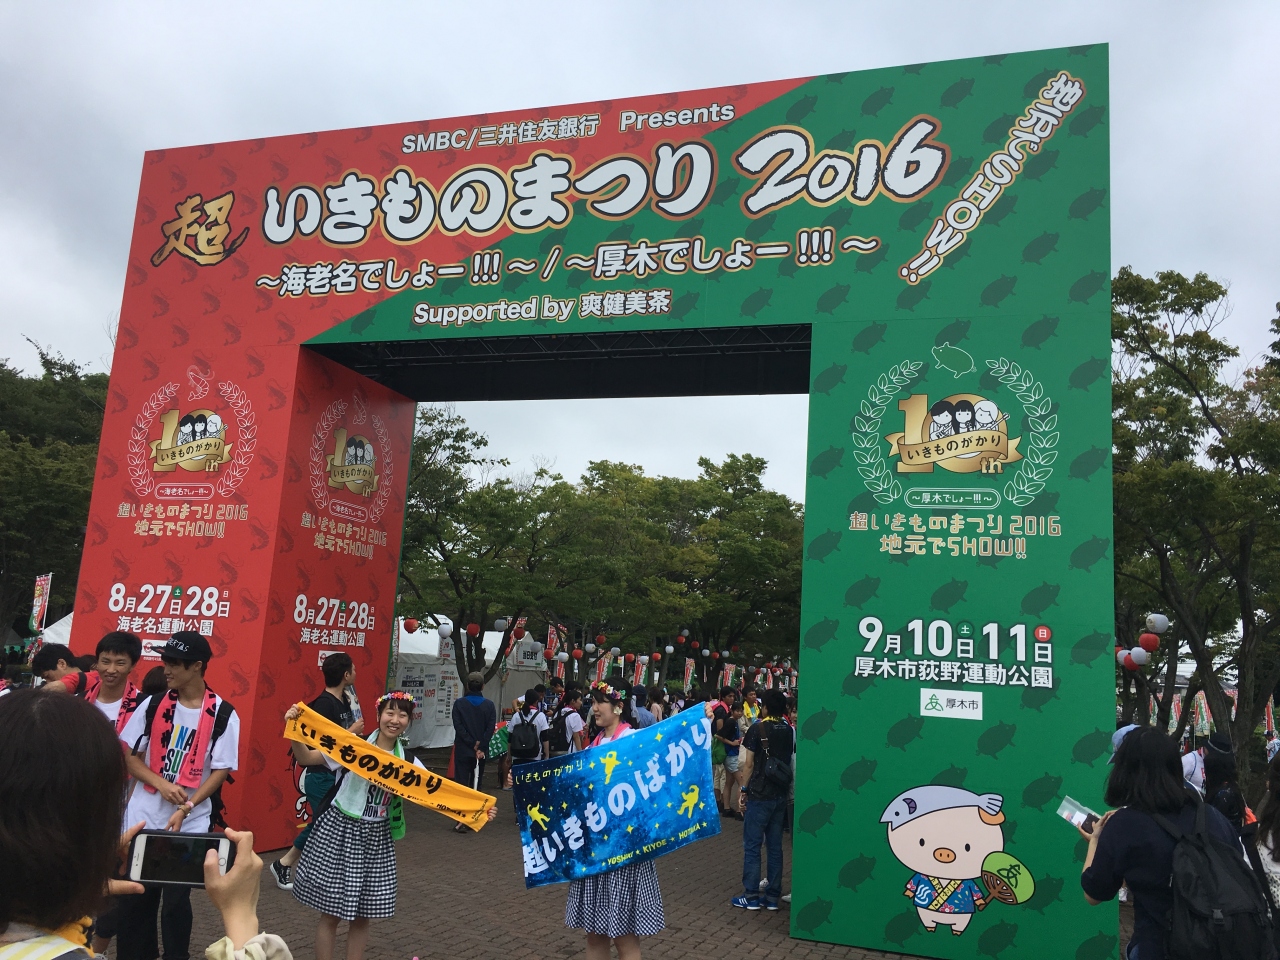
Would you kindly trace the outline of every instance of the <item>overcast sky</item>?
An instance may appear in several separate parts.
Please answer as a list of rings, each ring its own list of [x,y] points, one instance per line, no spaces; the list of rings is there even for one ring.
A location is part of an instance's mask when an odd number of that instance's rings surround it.
[[[26,335],[97,370],[109,364],[109,334],[119,308],[142,156],[145,149],[407,121],[1103,41],[1111,43],[1111,92],[1113,267],[1129,264],[1141,272],[1204,270],[1230,285],[1233,308],[1226,335],[1250,358],[1262,351],[1280,293],[1280,109],[1280,4],[1160,2],[1005,3],[989,2],[697,3],[358,3],[19,3],[0,3],[0,356],[28,371],[37,365]],[[649,472],[693,476],[698,456],[750,451],[769,459],[769,484],[802,500],[805,462],[804,397],[461,404],[461,410],[518,469],[542,455],[572,478],[593,458],[641,463]]]

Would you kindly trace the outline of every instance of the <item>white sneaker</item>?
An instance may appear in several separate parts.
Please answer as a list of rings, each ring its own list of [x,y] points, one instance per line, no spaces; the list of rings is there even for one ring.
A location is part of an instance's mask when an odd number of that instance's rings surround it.
[[[789,892],[781,897],[781,901],[790,904],[792,901],[792,896]]]

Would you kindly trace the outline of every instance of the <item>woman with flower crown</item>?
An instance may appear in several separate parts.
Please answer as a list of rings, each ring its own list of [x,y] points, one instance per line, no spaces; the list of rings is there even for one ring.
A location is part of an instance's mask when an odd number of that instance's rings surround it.
[[[619,960],[640,960],[640,937],[654,935],[664,929],[665,919],[661,893],[654,861],[627,863],[613,870],[570,881],[565,916],[565,926],[584,930],[587,938],[586,960],[609,960],[612,947],[616,947]],[[590,688],[591,710],[597,732],[587,748],[604,745],[633,732],[633,726],[624,719],[625,697],[606,682],[598,682]],[[706,713],[709,719],[712,711],[707,705]]]
[[[363,960],[371,919],[392,917],[397,900],[397,870],[393,840],[402,838],[405,832],[402,801],[379,785],[341,767],[321,752],[317,757],[339,773],[330,805],[316,820],[295,870],[293,892],[296,899],[322,914],[317,931],[315,953],[317,960],[332,960],[339,921],[349,921],[347,960]],[[415,704],[412,695],[397,690],[380,697],[376,706],[378,728],[366,741],[399,758],[405,757],[400,739],[410,725]],[[286,720],[294,720],[300,711],[296,705],[286,713]],[[490,810],[490,820],[497,811]]]

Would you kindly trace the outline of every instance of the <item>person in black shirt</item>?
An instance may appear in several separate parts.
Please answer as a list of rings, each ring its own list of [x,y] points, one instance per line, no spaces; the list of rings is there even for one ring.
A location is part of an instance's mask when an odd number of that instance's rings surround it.
[[[1122,884],[1128,885],[1134,905],[1134,932],[1125,954],[1130,960],[1165,960],[1167,953],[1167,929],[1174,898],[1171,886],[1175,838],[1159,826],[1154,815],[1163,815],[1188,833],[1194,829],[1199,795],[1184,787],[1181,763],[1175,742],[1157,727],[1139,727],[1126,735],[1116,750],[1104,798],[1108,806],[1120,808],[1109,812],[1089,830],[1078,828],[1089,844],[1080,883],[1086,900],[1093,905],[1113,899]],[[1239,834],[1219,812],[1211,806],[1206,809],[1206,827],[1210,835],[1224,843],[1239,845]]]
[[[743,835],[744,851],[743,884],[745,893],[731,900],[733,906],[749,910],[760,910],[760,850],[763,841],[767,849],[767,884],[762,905],[768,910],[778,910],[783,869],[782,856],[782,836],[789,795],[789,786],[782,787],[765,777],[766,764],[770,758],[792,765],[795,741],[794,732],[785,719],[787,705],[786,696],[779,689],[765,690],[762,700],[765,716],[748,730],[742,742],[738,778],[747,785],[739,795],[739,806],[744,815]]]
[[[326,719],[359,736],[364,732],[363,720],[356,721],[347,690],[354,685],[356,672],[351,656],[344,653],[335,653],[326,658],[322,666],[326,689],[307,705]],[[291,746],[293,757],[304,769],[302,787],[312,811],[316,809],[335,782],[335,774],[324,764],[324,754],[295,741]],[[292,869],[300,857],[313,824],[309,821],[299,833],[290,850],[278,860],[269,865],[279,889],[292,890]]]

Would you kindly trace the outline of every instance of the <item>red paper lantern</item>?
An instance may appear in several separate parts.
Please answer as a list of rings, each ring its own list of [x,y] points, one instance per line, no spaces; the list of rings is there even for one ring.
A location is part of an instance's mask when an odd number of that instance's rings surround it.
[[[1154,652],[1158,649],[1160,640],[1158,635],[1149,632],[1145,632],[1139,636],[1139,645],[1149,653]]]
[[[691,642],[691,647],[694,649],[699,649],[700,645],[700,641],[695,640]]]
[[[607,643],[607,638],[605,634],[601,633],[595,637],[595,643],[600,646],[605,646]]]
[[[656,652],[651,655],[651,659],[654,661],[661,661],[662,655],[660,652]]]
[[[677,644],[684,644],[686,639],[683,635],[679,635],[676,640]]]
[[[581,659],[584,655],[583,650],[579,649],[572,650],[572,655],[574,659]]]
[[[713,659],[719,659],[721,654],[717,651],[713,651],[711,655]]]
[[[630,663],[634,662],[635,658],[635,653],[627,652],[624,657],[625,662]]]
[[[419,627],[419,623],[417,619],[411,617],[405,619],[403,622],[403,628],[409,633],[415,633]]]
[[[525,635],[525,631],[523,627],[516,626],[512,632],[513,639],[520,641]]]
[[[1133,660],[1131,655],[1126,655],[1123,661],[1123,665],[1127,670],[1134,671],[1138,671],[1138,664]]]
[[[543,654],[544,658],[548,661],[555,659],[555,654],[552,650],[548,649],[544,649]]]
[[[480,628],[478,624],[474,623],[471,623],[466,626],[466,631],[467,635],[474,638],[480,634]]]
[[[740,652],[740,646],[735,644],[731,648],[732,653],[736,653]]]

